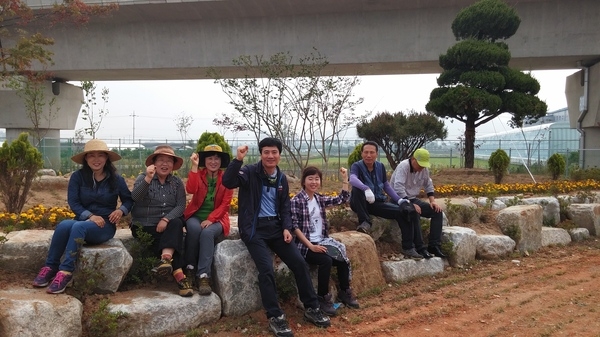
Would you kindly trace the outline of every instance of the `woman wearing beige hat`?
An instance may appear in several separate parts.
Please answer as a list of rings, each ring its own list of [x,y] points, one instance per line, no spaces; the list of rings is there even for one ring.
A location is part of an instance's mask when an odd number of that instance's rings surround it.
[[[82,168],[76,171],[71,175],[68,186],[68,203],[71,209],[75,214],[75,219],[61,221],[57,226],[53,235],[45,265],[41,270],[33,282],[33,287],[44,287],[50,283],[47,292],[53,294],[62,293],[72,280],[75,267],[77,251],[79,247],[81,239],[90,244],[99,244],[112,239],[116,231],[116,225],[120,220],[122,216],[127,215],[133,204],[131,194],[124,179],[116,173],[116,168],[112,163],[121,159],[118,154],[109,150],[105,142],[97,139],[92,139],[85,144],[84,151],[70,158],[76,163],[81,164]],[[117,209],[117,199],[121,200],[121,206]],[[60,261],[64,253],[64,261]]]
[[[215,239],[220,235],[228,236],[230,227],[229,210],[233,190],[225,188],[222,184],[222,168],[226,168],[230,161],[230,155],[224,152],[220,146],[213,144],[205,147],[203,151],[191,155],[192,168],[188,175],[186,186],[186,191],[194,196],[184,212],[187,234],[185,242],[185,259],[187,267],[187,274],[198,279],[198,290],[201,295],[210,295],[212,291],[210,284],[212,262],[213,260]]]
[[[153,271],[161,276],[172,275],[178,284],[180,296],[193,296],[192,286],[181,269],[184,265],[183,256],[183,228],[184,224],[183,213],[186,202],[186,196],[184,184],[180,178],[171,174],[183,165],[183,159],[175,154],[173,148],[167,145],[159,145],[155,150],[146,160],[146,172],[139,175],[134,184],[132,195],[134,202],[134,206],[132,210],[132,235],[137,238],[137,230],[139,226],[145,232],[151,235],[153,239],[152,248],[153,253],[160,257],[160,261]]]

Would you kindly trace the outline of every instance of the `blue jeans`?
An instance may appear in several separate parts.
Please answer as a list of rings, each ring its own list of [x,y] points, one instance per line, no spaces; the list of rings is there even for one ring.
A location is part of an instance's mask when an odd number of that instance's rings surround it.
[[[100,244],[109,240],[114,237],[117,228],[105,218],[105,226],[102,228],[92,221],[62,220],[55,229],[51,242],[45,265],[55,270],[71,272],[75,271],[75,264],[77,255],[77,251],[80,246],[77,239],[81,239],[88,244]],[[59,261],[64,253],[65,257],[62,263]]]
[[[201,220],[193,215],[186,222],[186,229],[187,233],[185,239],[185,264],[195,266],[196,270],[196,276],[206,273],[208,277],[211,277],[211,269],[213,260],[214,252],[215,239],[224,232],[222,226],[218,221],[205,228],[200,227]]]

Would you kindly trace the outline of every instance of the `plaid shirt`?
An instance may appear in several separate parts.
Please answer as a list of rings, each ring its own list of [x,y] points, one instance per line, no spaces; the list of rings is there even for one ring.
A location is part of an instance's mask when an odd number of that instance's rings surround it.
[[[309,230],[310,224],[310,218],[308,204],[309,199],[307,193],[303,190],[302,190],[291,199],[291,208],[292,226],[294,230],[297,228],[301,230],[304,235],[310,240],[310,234]],[[350,195],[348,191],[342,190],[339,196],[335,197],[325,196],[317,193],[313,194],[319,204],[321,216],[323,220],[322,234],[324,238],[328,237],[328,223],[326,217],[326,208],[330,206],[339,205],[346,202],[349,198]],[[297,246],[303,256],[306,257],[308,249],[300,240],[296,239]]]

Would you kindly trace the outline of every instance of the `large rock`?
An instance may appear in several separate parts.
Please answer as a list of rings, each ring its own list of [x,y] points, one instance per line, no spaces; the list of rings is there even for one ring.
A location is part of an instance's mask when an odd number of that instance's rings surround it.
[[[584,228],[575,228],[568,231],[572,241],[574,242],[578,242],[586,240],[590,238],[590,237],[588,229]]]
[[[477,235],[475,231],[469,228],[454,226],[448,226],[443,228],[442,239],[443,242],[452,242],[453,244],[452,252],[449,257],[448,260],[451,266],[456,267],[460,267],[472,263],[475,259],[476,253]]]
[[[396,244],[401,245],[401,231],[398,224],[396,220],[390,219],[386,219],[379,217],[371,216],[372,225],[369,234],[373,239],[373,241],[379,241],[392,243]]]
[[[454,226],[465,223],[477,222],[479,221],[477,209],[476,200],[468,199],[455,199],[449,200],[449,203],[447,205],[445,200],[443,201],[436,200],[440,205],[444,211],[444,217],[448,221],[442,225]]]
[[[216,322],[221,317],[221,304],[218,296],[213,293],[208,296],[201,296],[197,294],[191,297],[182,297],[176,294],[158,291],[140,290],[136,290],[121,293],[117,296],[111,297],[111,303],[107,306],[112,313],[120,311],[128,315],[126,319],[119,322],[119,336],[138,337],[150,337],[184,333],[203,324]]]
[[[10,337],[14,336],[23,337],[79,337],[82,332],[82,322],[83,304],[73,297],[65,294],[59,296],[47,294],[44,289],[14,289],[12,290],[0,290],[0,336]]]
[[[225,240],[216,245],[213,264],[213,275],[214,291],[220,296],[222,303],[222,312],[224,316],[240,316],[258,310],[262,307],[260,292],[258,285],[258,271],[244,243],[240,240]]]
[[[444,262],[440,257],[435,257],[430,259],[425,259],[418,261],[408,259],[399,261],[385,261],[381,263],[381,268],[383,272],[386,282],[404,282],[419,277],[433,275],[443,272],[444,268]]]
[[[356,294],[385,285],[385,280],[380,265],[377,249],[373,240],[369,235],[354,231],[345,231],[331,234],[331,237],[345,244],[348,257],[350,260],[353,277],[351,281],[351,286]]]
[[[546,227],[542,227],[542,246],[559,245],[568,245],[571,241],[571,237],[568,232],[564,229],[560,228]]]
[[[600,204],[571,204],[568,208],[568,218],[572,220],[579,227],[588,229],[590,235],[595,236],[600,235]]]
[[[97,270],[104,275],[104,279],[99,282],[94,292],[97,293],[112,293],[116,292],[127,274],[134,260],[121,241],[114,238],[100,245],[84,245],[82,248],[82,260],[78,261],[78,268]]]
[[[499,259],[507,257],[514,251],[516,244],[514,240],[509,237],[505,235],[478,235],[476,245],[476,258],[481,259],[488,260],[492,260]]]
[[[537,197],[535,198],[530,198],[522,199],[521,202],[524,205],[531,205],[535,204],[539,205],[543,207],[543,224],[547,226],[552,226],[557,225],[560,221],[560,207],[558,199],[554,197]]]
[[[500,211],[497,216],[496,220],[503,233],[516,240],[517,248],[521,253],[537,251],[542,246],[541,236],[543,216],[543,208],[539,205],[519,205],[509,207]]]
[[[0,269],[19,271],[27,271],[36,272],[44,265],[52,236],[55,231],[49,230],[24,230],[11,232],[6,235],[7,240],[4,244],[0,244]]]

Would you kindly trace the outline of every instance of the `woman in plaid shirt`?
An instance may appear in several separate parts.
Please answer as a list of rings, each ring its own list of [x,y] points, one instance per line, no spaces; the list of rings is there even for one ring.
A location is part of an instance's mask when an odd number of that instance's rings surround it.
[[[329,283],[332,266],[336,266],[339,281],[338,300],[350,308],[358,308],[359,304],[355,298],[350,287],[351,271],[344,244],[328,237],[328,223],[326,217],[326,207],[343,204],[349,199],[348,182],[348,171],[344,168],[340,168],[340,173],[342,177],[342,190],[339,196],[333,197],[321,195],[317,192],[321,189],[322,173],[317,167],[309,166],[303,170],[301,182],[303,189],[291,199],[292,224],[295,229],[296,241],[299,249],[308,264],[318,265],[318,287],[317,292],[321,310],[332,317],[337,313],[333,305],[332,296],[329,290]]]

